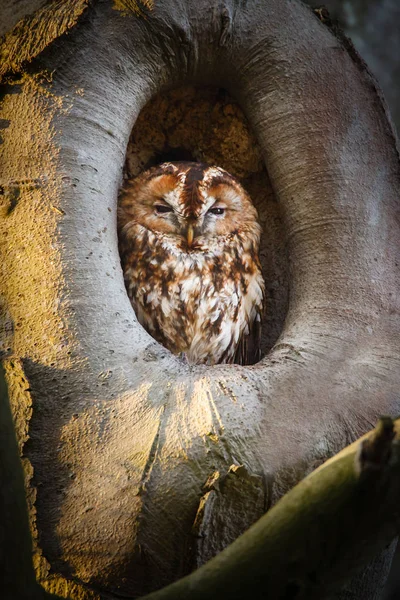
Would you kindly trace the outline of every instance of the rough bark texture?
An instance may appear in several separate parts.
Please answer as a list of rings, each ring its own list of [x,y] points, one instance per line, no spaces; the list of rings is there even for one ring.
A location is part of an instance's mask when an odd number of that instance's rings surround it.
[[[90,589],[137,595],[171,582],[199,562],[200,548],[192,531],[205,491],[204,486],[217,471],[223,479],[243,464],[256,493],[250,494],[232,485],[229,502],[213,503],[211,522],[219,522],[220,536],[209,540],[207,556],[218,550],[219,538],[230,541],[247,527],[248,504],[255,519],[314,466],[369,429],[379,415],[399,413],[399,205],[400,171],[395,139],[373,80],[359,60],[302,4],[283,0],[211,3],[207,0],[157,1],[151,11],[141,2],[141,15],[100,0],[82,14],[76,26],[54,41],[17,77],[6,77],[1,107],[2,267],[3,342],[10,393],[26,468],[29,477],[32,527],[40,532],[36,545],[36,566],[40,581],[60,594],[89,599]],[[256,134],[281,211],[288,244],[290,271],[289,310],[279,341],[261,363],[253,367],[188,368],[152,340],[137,323],[125,292],[117,249],[115,209],[128,140],[134,122],[145,104],[165,87],[189,84],[212,84],[229,90],[239,103]]]
[[[35,3],[35,5],[44,4],[40,9],[22,19],[7,33],[1,45],[0,62],[0,77],[10,71],[18,71],[23,64],[30,61],[37,56],[54,40],[75,26],[79,18],[87,7],[89,0],[70,0],[66,2],[62,0],[55,0],[47,3]],[[6,15],[5,21],[12,20],[13,15]]]

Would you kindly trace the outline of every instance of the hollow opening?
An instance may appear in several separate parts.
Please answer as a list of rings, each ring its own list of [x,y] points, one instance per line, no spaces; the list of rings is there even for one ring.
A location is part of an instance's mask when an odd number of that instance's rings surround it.
[[[265,355],[272,347],[281,333],[288,308],[289,275],[286,234],[280,205],[276,201],[259,145],[241,108],[223,88],[189,86],[160,93],[150,101],[141,112],[132,131],[128,146],[123,180],[133,179],[149,168],[162,163],[182,161],[199,162],[221,167],[237,178],[249,195],[258,212],[258,218],[262,231],[259,253],[265,285],[265,307],[262,325],[261,356]]]

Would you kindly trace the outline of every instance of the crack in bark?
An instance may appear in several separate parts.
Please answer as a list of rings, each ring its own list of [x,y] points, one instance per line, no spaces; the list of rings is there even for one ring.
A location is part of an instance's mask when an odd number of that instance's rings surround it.
[[[160,414],[158,427],[153,439],[148,458],[144,467],[138,490],[138,495],[140,495],[146,491],[146,485],[149,480],[151,476],[151,472],[157,458],[159,447],[159,443],[160,433],[162,425],[162,416],[165,410],[163,406]]]

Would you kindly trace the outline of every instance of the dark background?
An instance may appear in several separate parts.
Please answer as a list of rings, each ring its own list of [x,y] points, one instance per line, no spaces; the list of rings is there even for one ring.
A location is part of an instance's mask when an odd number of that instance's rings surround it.
[[[366,62],[378,81],[382,89],[398,132],[400,132],[400,0],[327,0],[324,4],[328,10],[331,17],[338,20],[346,35],[351,38],[356,48]],[[309,0],[308,4],[313,7],[319,7],[323,4]]]
[[[400,0],[326,0],[325,5],[333,19],[337,19],[345,34],[350,37],[354,45],[363,58],[378,81],[389,107],[392,118],[399,136],[400,130]],[[384,598],[384,600],[400,600],[400,543],[399,545]],[[322,7],[318,3],[309,1],[311,7]]]

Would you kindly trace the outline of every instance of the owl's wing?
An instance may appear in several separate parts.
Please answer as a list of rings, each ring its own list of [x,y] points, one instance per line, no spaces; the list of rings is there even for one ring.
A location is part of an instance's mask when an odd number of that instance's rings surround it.
[[[232,361],[233,363],[243,365],[251,365],[257,363],[261,357],[261,311],[257,311],[256,316],[252,323],[250,324],[248,333],[243,333],[238,343],[235,354]]]

